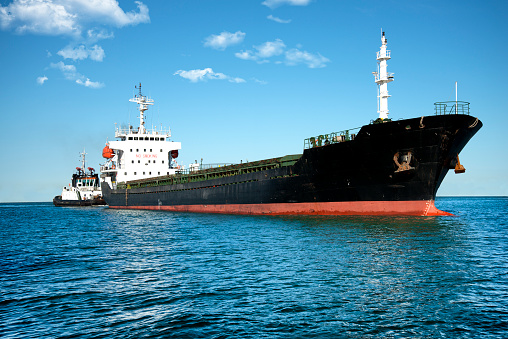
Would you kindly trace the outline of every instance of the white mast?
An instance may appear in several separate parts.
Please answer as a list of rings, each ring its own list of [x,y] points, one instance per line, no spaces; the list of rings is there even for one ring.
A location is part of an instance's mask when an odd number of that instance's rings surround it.
[[[80,153],[82,160],[82,168],[83,174],[85,173],[86,169],[85,156],[87,153],[85,151],[85,147],[83,153]]]
[[[133,102],[139,104],[138,108],[140,113],[139,120],[140,118],[140,123],[138,133],[141,134],[145,134],[144,119],[144,111],[148,110],[148,105],[153,105],[154,101],[153,99],[147,99],[147,97],[142,95],[141,88],[141,82],[139,85],[139,93],[137,96],[136,94],[134,98],[129,99],[130,102]],[[135,86],[135,88],[138,88],[138,86]]]
[[[373,73],[375,77],[375,81],[378,85],[378,108],[379,118],[384,120],[388,118],[389,111],[388,108],[388,97],[391,97],[388,93],[387,84],[393,80],[393,73],[387,73],[387,60],[391,59],[389,50],[387,50],[387,40],[383,31],[381,36],[382,45],[379,52],[377,52],[378,67],[378,71]]]

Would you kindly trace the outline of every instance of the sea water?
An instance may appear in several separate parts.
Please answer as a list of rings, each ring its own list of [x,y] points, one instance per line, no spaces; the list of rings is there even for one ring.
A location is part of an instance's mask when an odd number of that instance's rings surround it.
[[[5,338],[270,338],[508,338],[508,198],[475,198],[437,198],[437,208],[454,213],[455,217],[301,217],[245,216],[118,210],[103,207],[75,208],[55,207],[49,203],[0,204],[0,337]]]

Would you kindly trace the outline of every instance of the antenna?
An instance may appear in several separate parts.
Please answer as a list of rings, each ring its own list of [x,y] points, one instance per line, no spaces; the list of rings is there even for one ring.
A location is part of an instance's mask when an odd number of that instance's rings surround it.
[[[455,103],[456,101],[455,110],[455,114],[457,114],[458,107],[457,92],[457,80],[455,83]]]
[[[139,117],[140,121],[140,124],[138,129],[138,133],[141,134],[145,134],[144,119],[144,112],[148,109],[148,105],[153,105],[154,100],[152,99],[148,99],[146,96],[142,95],[141,88],[141,83],[139,83],[139,87],[135,85],[135,88],[139,89],[139,95],[135,95],[134,98],[129,99],[130,102],[133,102],[139,104],[139,105],[138,109],[140,113]]]
[[[138,89],[139,89],[139,96],[142,97],[141,87],[141,83],[140,81],[139,86],[136,86],[135,84],[135,88]]]

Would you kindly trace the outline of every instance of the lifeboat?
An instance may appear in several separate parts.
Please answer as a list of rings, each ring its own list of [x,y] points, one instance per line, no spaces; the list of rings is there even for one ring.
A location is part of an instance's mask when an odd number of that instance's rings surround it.
[[[113,158],[115,154],[114,155],[114,151],[111,148],[110,149],[108,144],[105,144],[107,145],[103,148],[102,155],[104,158],[109,159]]]
[[[172,150],[171,153],[172,158],[175,159],[178,157],[178,150]]]

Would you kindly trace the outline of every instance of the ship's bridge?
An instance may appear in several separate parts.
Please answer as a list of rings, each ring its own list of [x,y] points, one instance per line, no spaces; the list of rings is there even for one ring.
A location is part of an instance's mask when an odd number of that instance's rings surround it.
[[[181,142],[170,142],[171,132],[169,128],[155,128],[149,129],[145,128],[145,112],[155,101],[148,98],[141,93],[141,83],[139,86],[139,94],[134,96],[130,101],[139,105],[139,125],[136,129],[132,126],[126,127],[115,127],[115,136],[118,140],[108,142],[102,155],[108,160],[101,168],[102,176],[111,186],[118,182],[123,182],[173,174],[181,168],[175,160],[178,156],[178,152],[181,148]]]

